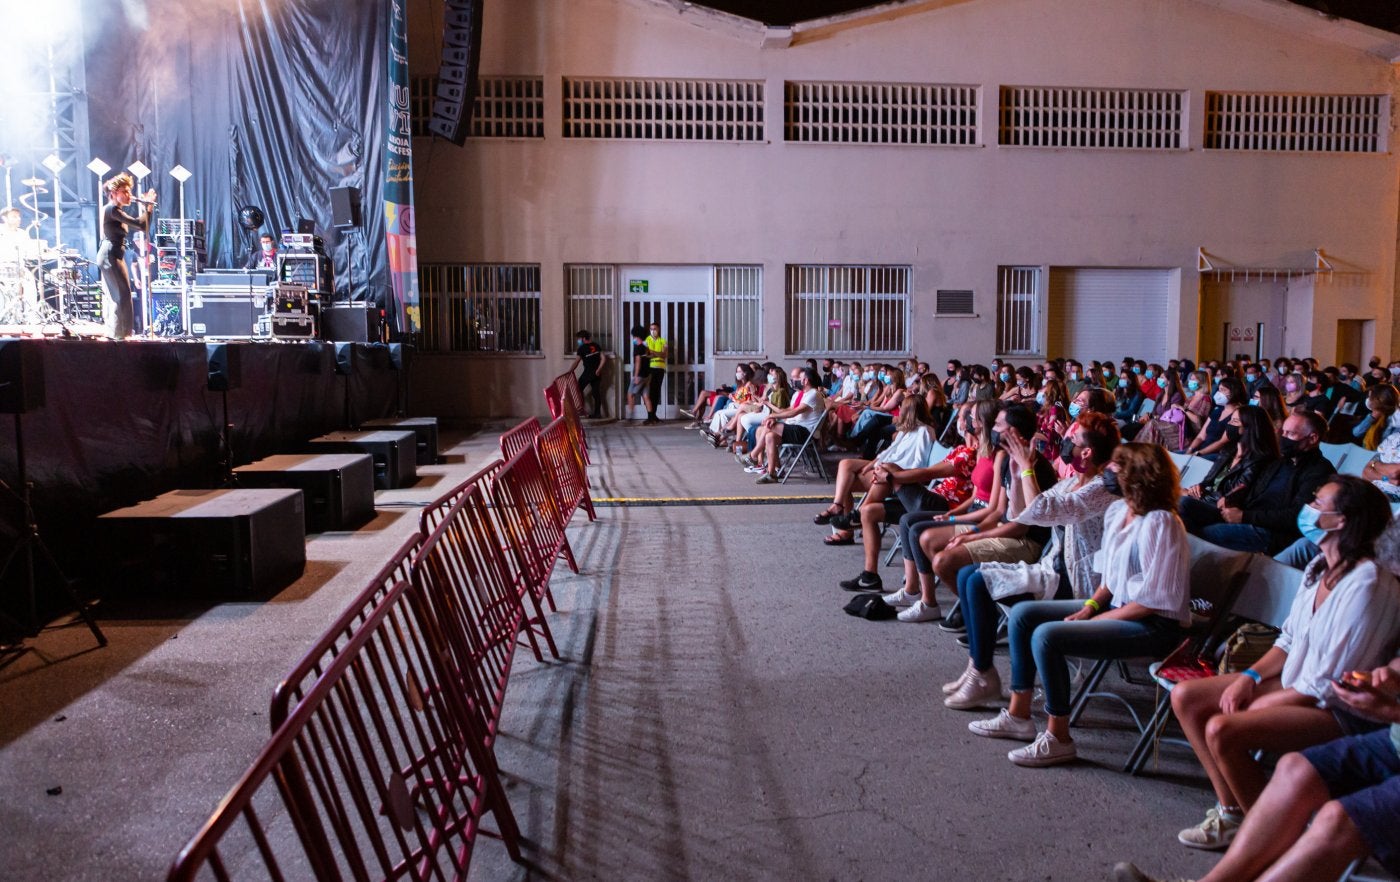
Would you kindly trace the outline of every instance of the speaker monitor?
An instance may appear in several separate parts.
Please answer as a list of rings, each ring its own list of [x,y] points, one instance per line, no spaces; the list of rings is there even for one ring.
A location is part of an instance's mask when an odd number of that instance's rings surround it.
[[[208,368],[207,390],[217,392],[225,392],[237,389],[241,384],[241,346],[225,343],[206,343],[206,353]]]
[[[354,351],[354,343],[335,343],[336,370],[338,374],[349,376],[353,373]]]
[[[388,343],[389,356],[391,367],[395,370],[404,370],[406,355],[402,343]]]
[[[334,226],[339,228],[352,227],[359,228],[361,219],[360,200],[360,192],[358,188],[352,187],[337,187],[330,189],[332,212]]]
[[[0,339],[0,413],[23,413],[43,407],[45,402],[42,357],[39,341],[24,339]]]

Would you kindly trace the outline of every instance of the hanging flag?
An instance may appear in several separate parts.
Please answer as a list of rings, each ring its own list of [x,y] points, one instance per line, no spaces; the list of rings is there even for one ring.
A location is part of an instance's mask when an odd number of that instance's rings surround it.
[[[407,43],[407,27],[404,0],[391,0],[388,47],[388,131],[385,145],[383,194],[390,279],[398,330],[403,336],[420,330],[420,300],[417,265],[416,230],[412,189],[412,140]]]

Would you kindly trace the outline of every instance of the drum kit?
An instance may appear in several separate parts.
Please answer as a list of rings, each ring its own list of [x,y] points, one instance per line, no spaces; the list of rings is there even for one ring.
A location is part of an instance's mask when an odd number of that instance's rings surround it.
[[[45,240],[32,238],[30,233],[46,215],[38,208],[37,197],[47,191],[42,178],[26,178],[20,183],[29,189],[18,202],[35,217],[28,227],[5,231],[7,241],[0,242],[0,325],[27,325],[66,324],[80,318],[76,309],[90,263],[75,249],[51,248]]]

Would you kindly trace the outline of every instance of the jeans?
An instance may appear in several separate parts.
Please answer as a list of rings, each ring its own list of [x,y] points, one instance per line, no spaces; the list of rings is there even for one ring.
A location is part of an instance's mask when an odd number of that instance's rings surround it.
[[[1320,548],[1304,538],[1300,538],[1283,550],[1274,556],[1274,560],[1287,566],[1300,570],[1305,568],[1307,564],[1321,552]]]
[[[965,624],[970,658],[976,670],[985,672],[992,667],[999,611],[997,603],[991,598],[980,570],[980,564],[973,563],[959,569],[957,590],[960,610]],[[1019,595],[1002,599],[1008,605],[1016,604],[1028,599],[1032,595]]]
[[[934,517],[944,517],[945,511],[926,510],[907,513],[900,518],[898,528],[899,541],[906,560],[914,560],[917,572],[927,575],[933,572],[931,560],[919,546],[919,537],[925,530],[935,527],[944,526],[946,522],[935,522]]]
[[[1274,534],[1267,529],[1245,524],[1228,524],[1215,506],[1189,496],[1183,496],[1179,501],[1179,513],[1188,532],[1223,548],[1247,552],[1268,552],[1274,543]]]
[[[1077,600],[1026,601],[1013,607],[1009,616],[1009,638],[1011,662],[1011,687],[1013,691],[1028,691],[1033,688],[1038,670],[1044,688],[1046,713],[1055,716],[1068,716],[1072,699],[1071,684],[1067,661],[1068,656],[1096,659],[1114,659],[1165,655],[1181,640],[1181,628],[1177,621],[1154,615],[1135,621],[1095,619],[1069,622],[1062,621],[1066,616],[1083,608],[1083,602]]]

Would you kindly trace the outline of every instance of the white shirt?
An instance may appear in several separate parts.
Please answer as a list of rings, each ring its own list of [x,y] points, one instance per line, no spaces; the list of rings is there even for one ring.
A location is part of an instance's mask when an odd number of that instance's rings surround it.
[[[825,418],[826,412],[822,404],[822,398],[820,390],[810,389],[804,389],[792,407],[801,407],[806,406],[807,410],[803,413],[788,417],[781,421],[787,424],[812,430]]]
[[[916,469],[926,467],[934,446],[934,440],[928,427],[920,425],[911,431],[898,433],[889,445],[876,456],[875,462],[889,463],[903,469]]]
[[[1189,600],[1190,552],[1185,528],[1175,511],[1155,510],[1126,522],[1130,513],[1126,501],[1120,500],[1109,506],[1104,516],[1103,550],[1100,556],[1103,583],[1112,593],[1112,606],[1116,608],[1136,602],[1162,616],[1176,619],[1184,625],[1190,625]]]
[[[1351,670],[1369,670],[1387,663],[1394,655],[1400,639],[1400,587],[1393,576],[1370,560],[1360,561],[1339,582],[1317,610],[1313,610],[1326,563],[1321,555],[1309,563],[1281,633],[1273,646],[1287,653],[1281,674],[1282,686],[1316,698],[1324,705],[1330,693],[1329,680]]]

